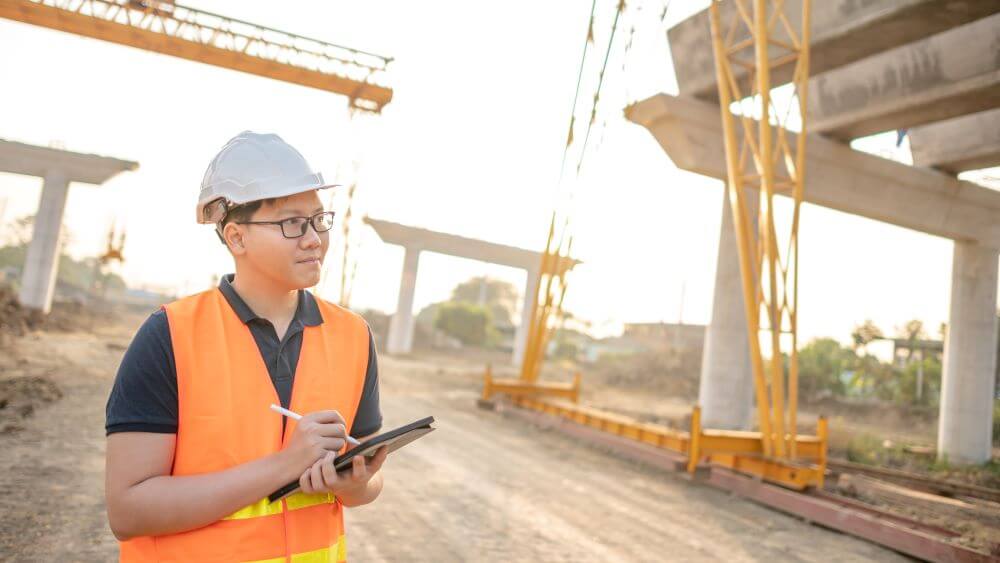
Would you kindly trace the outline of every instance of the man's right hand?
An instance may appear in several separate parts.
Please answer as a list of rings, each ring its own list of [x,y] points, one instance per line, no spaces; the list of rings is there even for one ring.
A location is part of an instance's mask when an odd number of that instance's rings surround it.
[[[347,431],[345,421],[337,410],[324,410],[310,413],[303,416],[297,423],[294,431],[286,447],[283,452],[298,471],[297,476],[316,461],[322,458],[329,452],[336,454],[345,446]]]

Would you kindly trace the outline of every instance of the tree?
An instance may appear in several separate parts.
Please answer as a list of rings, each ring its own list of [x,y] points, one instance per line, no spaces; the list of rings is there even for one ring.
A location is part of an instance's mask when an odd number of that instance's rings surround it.
[[[901,404],[919,404],[933,406],[938,404],[940,395],[941,373],[942,368],[941,363],[935,354],[909,363],[903,368],[897,371],[898,388],[895,393],[895,400]]]
[[[7,225],[2,234],[0,241],[11,247],[27,246],[31,239],[33,234],[35,215],[26,215],[16,219]],[[71,242],[73,237],[68,228],[64,225],[60,232],[59,245],[60,252]]]
[[[451,301],[484,306],[491,311],[494,322],[503,325],[510,325],[519,299],[519,294],[515,286],[505,281],[478,276],[461,283],[454,288],[452,292]]]
[[[88,257],[78,260],[72,258],[62,251],[70,241],[72,236],[64,227],[60,235],[57,280],[58,284],[75,288],[82,291],[89,291],[97,285],[109,290],[118,291],[126,289],[125,280],[113,273],[99,271],[97,257]],[[5,246],[0,246],[0,269],[12,268],[16,271],[22,271],[26,259],[27,249],[32,235],[34,216],[29,215],[17,219],[8,225],[3,234],[3,238],[9,243]]]
[[[855,326],[851,334],[852,339],[854,344],[855,350],[862,349],[867,356],[867,345],[873,341],[884,336],[881,330],[870,319],[866,319],[863,324]]]
[[[907,364],[912,361],[913,355],[917,342],[926,337],[922,321],[915,319],[907,322],[901,327],[897,327],[897,336],[907,341],[908,346],[907,351]]]
[[[840,343],[831,338],[820,338],[808,342],[799,352],[799,383],[801,391],[805,396],[816,398],[825,393],[841,396],[845,394],[846,387],[841,375],[855,367],[857,357],[851,349],[842,347]]]
[[[435,321],[435,328],[457,339],[465,345],[486,346],[493,337],[492,316],[490,310],[482,306],[466,303],[445,302],[440,304]]]

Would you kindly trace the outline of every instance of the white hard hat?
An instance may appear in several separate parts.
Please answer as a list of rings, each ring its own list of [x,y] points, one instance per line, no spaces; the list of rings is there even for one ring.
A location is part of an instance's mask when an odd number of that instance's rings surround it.
[[[338,186],[325,183],[321,173],[314,172],[301,154],[275,134],[264,134],[244,131],[229,141],[218,153],[207,168],[202,182],[197,208],[197,221],[204,224],[221,222],[231,207],[254,201],[292,195],[303,192]]]

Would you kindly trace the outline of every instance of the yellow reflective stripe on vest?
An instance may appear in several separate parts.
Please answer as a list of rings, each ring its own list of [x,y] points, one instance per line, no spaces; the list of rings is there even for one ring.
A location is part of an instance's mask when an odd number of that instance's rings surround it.
[[[281,500],[269,503],[266,497],[259,501],[243,508],[222,519],[225,520],[236,520],[260,517],[282,513],[282,505]],[[296,493],[285,498],[289,510],[295,510],[314,506],[319,504],[336,502],[335,496],[331,493],[318,493],[314,494]]]
[[[346,561],[346,545],[345,536],[341,535],[336,544],[329,547],[307,552],[291,555],[291,563],[336,563],[342,561]],[[271,559],[254,561],[245,563],[286,563],[286,557],[280,557]]]

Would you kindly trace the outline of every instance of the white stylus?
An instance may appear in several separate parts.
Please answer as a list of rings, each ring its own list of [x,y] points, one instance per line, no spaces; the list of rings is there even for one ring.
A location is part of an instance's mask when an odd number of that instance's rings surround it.
[[[287,417],[297,421],[301,419],[302,415],[274,404],[270,404],[270,409],[274,411]],[[351,436],[347,435],[346,440],[351,444],[356,446],[361,444],[360,442]]]

